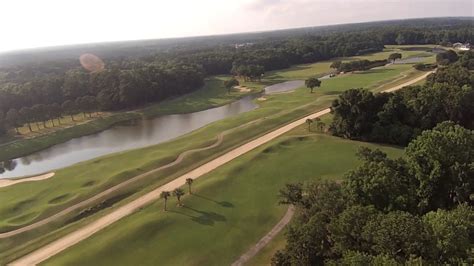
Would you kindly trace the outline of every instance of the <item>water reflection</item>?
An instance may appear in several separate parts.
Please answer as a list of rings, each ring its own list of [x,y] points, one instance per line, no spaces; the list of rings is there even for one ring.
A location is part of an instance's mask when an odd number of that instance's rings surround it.
[[[285,92],[293,90],[299,87],[305,86],[304,85],[304,81],[302,80],[295,80],[293,81],[289,81],[276,84],[269,86],[265,88],[265,93],[269,94],[276,93]]]
[[[126,125],[120,125],[96,134],[73,139],[64,143],[59,144],[39,152],[7,162],[1,163],[0,177],[13,177],[33,175],[64,167],[86,160],[112,153],[157,144],[178,137],[210,123],[241,113],[255,109],[257,106],[253,101],[254,97],[249,96],[228,105],[199,112],[185,114],[167,115],[148,120],[139,120],[131,122]]]

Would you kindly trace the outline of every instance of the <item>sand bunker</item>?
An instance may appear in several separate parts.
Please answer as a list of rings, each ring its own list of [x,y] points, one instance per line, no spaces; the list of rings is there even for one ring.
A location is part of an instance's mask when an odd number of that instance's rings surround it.
[[[233,88],[239,90],[239,92],[249,92],[252,90],[247,87],[243,86],[236,86]]]
[[[50,178],[56,174],[54,172],[50,172],[52,173],[49,173],[32,177],[23,178],[19,179],[0,179],[0,188],[5,187],[6,187],[20,183],[34,181],[39,181],[44,180]]]

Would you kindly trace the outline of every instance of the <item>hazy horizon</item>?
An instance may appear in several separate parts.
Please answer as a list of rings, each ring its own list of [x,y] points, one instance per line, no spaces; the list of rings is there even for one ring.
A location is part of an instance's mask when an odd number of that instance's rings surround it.
[[[132,1],[104,1],[97,3],[91,0],[76,2],[49,0],[39,2],[25,0],[2,4],[5,14],[0,17],[0,22],[4,25],[11,25],[4,29],[2,41],[0,45],[0,53],[29,49],[123,41],[162,39],[266,31],[294,28],[403,19],[438,17],[472,17],[474,5],[472,0],[435,1],[427,0],[312,0],[240,0],[231,2],[212,0],[193,1],[187,0],[176,0],[172,2],[163,0],[155,1],[138,0]],[[30,6],[26,11],[25,6]]]

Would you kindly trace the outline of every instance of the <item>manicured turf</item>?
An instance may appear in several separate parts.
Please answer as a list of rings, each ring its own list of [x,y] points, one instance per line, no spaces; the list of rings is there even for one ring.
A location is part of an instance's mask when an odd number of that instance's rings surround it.
[[[24,183],[11,187],[0,189],[0,232],[25,225],[41,219],[84,199],[88,198],[109,187],[142,172],[170,162],[181,152],[190,149],[207,146],[214,142],[217,134],[221,132],[260,118],[266,118],[243,129],[233,132],[226,136],[222,145],[206,152],[201,152],[190,157],[174,168],[154,175],[136,184],[123,193],[143,192],[159,185],[181,173],[202,163],[245,141],[287,122],[313,111],[329,106],[331,100],[336,98],[338,93],[344,90],[356,87],[373,87],[381,81],[395,79],[400,73],[408,70],[411,65],[399,65],[351,75],[343,75],[323,81],[322,87],[317,89],[312,95],[306,88],[301,88],[291,93],[264,96],[268,99],[258,104],[262,105],[259,109],[217,122],[172,141],[143,149],[115,154],[85,162],[57,171],[57,175],[50,179],[36,183]],[[4,252],[14,257],[21,255],[22,251],[18,250],[25,242],[40,236],[46,236],[57,237],[61,235],[51,231],[57,228],[64,226],[71,217],[66,217],[56,224],[33,232],[29,235],[7,240],[0,240],[0,257],[7,257]],[[303,74],[290,68],[291,75],[284,70],[272,74],[287,76],[289,80]],[[259,83],[248,84],[258,89],[262,88],[264,84],[275,82],[270,77]],[[196,96],[196,101],[188,101],[187,107],[192,108],[200,105],[198,99],[206,95]],[[153,106],[145,112],[152,114],[157,112]],[[171,112],[177,106],[173,105],[163,109]],[[315,71],[320,67],[314,64]],[[34,246],[40,244],[31,242]],[[216,103],[218,99],[210,101]]]
[[[195,181],[194,188],[195,194],[184,198],[185,208],[175,207],[176,199],[170,199],[170,211],[163,213],[162,202],[157,202],[122,220],[87,240],[46,262],[50,265],[127,265],[131,264],[146,265],[154,265],[158,262],[163,265],[228,265],[266,233],[282,217],[286,207],[277,205],[277,192],[285,183],[321,179],[340,179],[344,173],[358,164],[355,154],[359,146],[379,147],[393,156],[402,155],[399,149],[349,141],[325,135],[314,135],[310,137],[285,137],[245,155],[204,177]]]

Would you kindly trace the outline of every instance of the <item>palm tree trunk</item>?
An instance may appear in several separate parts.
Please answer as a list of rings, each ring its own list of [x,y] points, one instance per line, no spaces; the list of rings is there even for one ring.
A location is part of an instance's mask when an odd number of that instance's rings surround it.
[[[73,122],[74,120],[75,122],[73,115],[71,114],[70,116]]]
[[[31,124],[29,122],[27,123],[28,125],[29,131],[32,132]]]
[[[167,200],[165,200],[164,207],[164,211],[167,211]]]

